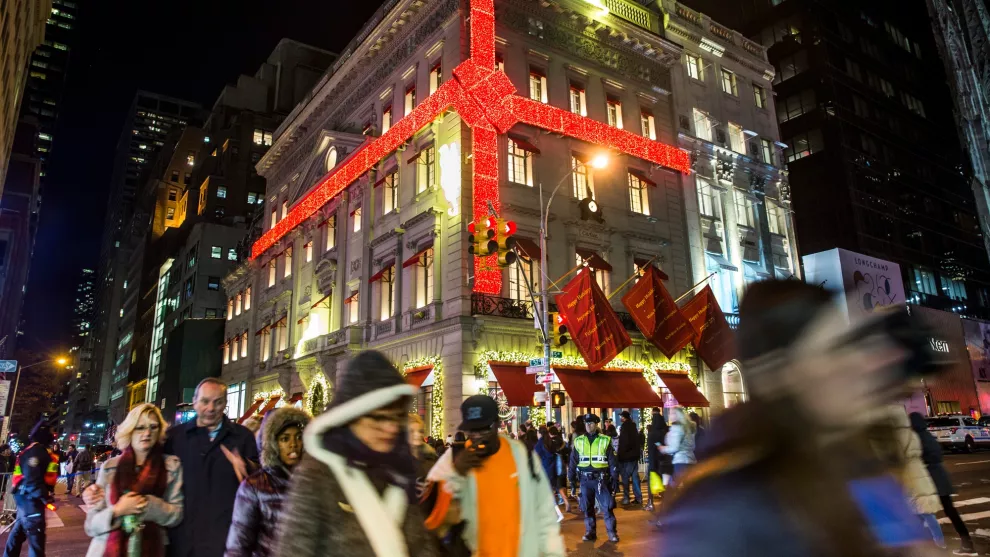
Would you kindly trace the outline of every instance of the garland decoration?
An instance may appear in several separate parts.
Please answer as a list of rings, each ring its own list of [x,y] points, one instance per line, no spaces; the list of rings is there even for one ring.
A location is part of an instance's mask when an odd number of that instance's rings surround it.
[[[311,379],[304,400],[304,409],[312,415],[316,416],[324,412],[327,406],[332,399],[332,391],[326,376],[321,372],[317,372]]]
[[[429,403],[431,411],[430,422],[427,426],[429,434],[437,439],[444,439],[444,409],[443,366],[441,356],[428,356],[408,361],[403,366],[401,371],[404,377],[408,371],[412,369],[431,365],[433,369],[433,387]]]

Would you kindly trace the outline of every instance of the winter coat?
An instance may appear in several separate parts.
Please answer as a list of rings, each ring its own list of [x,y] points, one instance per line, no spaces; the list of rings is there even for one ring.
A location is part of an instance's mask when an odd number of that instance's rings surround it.
[[[919,414],[920,424],[913,424],[913,429],[919,436],[922,447],[922,459],[935,485],[938,496],[949,496],[955,491],[949,475],[944,467],[942,450],[938,441],[928,430],[923,418]],[[911,415],[912,422],[916,419]]]
[[[78,452],[74,460],[73,470],[77,472],[83,472],[92,471],[94,467],[93,457],[89,450],[84,448]]]
[[[923,450],[920,438],[911,428],[910,421],[904,407],[900,405],[892,405],[881,411],[894,429],[893,434],[903,463],[900,478],[916,513],[921,514],[934,514],[942,509],[936,487],[922,459]]]
[[[648,470],[660,474],[664,474],[673,475],[673,470],[671,456],[661,453],[658,446],[663,444],[668,430],[667,426],[654,422],[650,427],[647,439],[647,456]]]
[[[98,474],[96,484],[103,489],[105,495],[102,501],[87,511],[84,526],[85,533],[92,538],[86,557],[103,557],[110,534],[113,530],[122,527],[122,518],[113,518],[113,506],[110,500],[111,487],[115,479],[120,458],[115,456],[104,463]],[[148,504],[144,514],[144,521],[155,523],[165,528],[173,527],[183,520],[183,469],[178,457],[165,454],[165,470],[167,474],[167,483],[163,498],[147,495]],[[170,543],[163,531],[162,539],[165,546]]]
[[[672,455],[672,464],[692,464],[696,462],[696,458],[694,453],[695,445],[693,424],[684,425],[675,423],[671,425],[665,437],[664,445],[661,449],[662,453]]]
[[[619,432],[618,442],[617,459],[620,462],[636,462],[641,458],[642,448],[640,436],[635,422],[630,419],[624,422]]]
[[[225,551],[228,532],[230,528],[236,496],[240,483],[232,465],[219,447],[222,445],[232,452],[236,451],[246,461],[249,474],[257,469],[258,451],[255,438],[251,431],[225,417],[215,439],[211,442],[206,428],[198,427],[195,419],[171,427],[167,433],[165,452],[177,456],[182,463],[185,487],[184,510],[184,521],[169,530],[170,557],[221,557]]]
[[[541,439],[535,446],[534,453],[538,456],[552,490],[556,487],[557,477],[557,456],[552,450],[547,448]]]

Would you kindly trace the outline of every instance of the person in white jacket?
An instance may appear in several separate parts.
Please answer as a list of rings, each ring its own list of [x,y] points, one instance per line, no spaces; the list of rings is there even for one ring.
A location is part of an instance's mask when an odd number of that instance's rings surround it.
[[[440,530],[455,524],[462,526],[461,539],[473,555],[494,554],[493,549],[514,545],[517,549],[514,554],[519,557],[565,557],[566,551],[555,514],[555,504],[549,483],[542,466],[522,443],[498,434],[498,407],[493,399],[483,394],[467,398],[461,408],[463,421],[459,428],[468,437],[462,449],[456,445],[442,456],[428,476],[438,493],[438,500],[426,522],[428,527]]]
[[[670,427],[667,433],[663,444],[660,448],[662,453],[672,455],[672,460],[675,481],[689,465],[696,463],[695,451],[695,424],[687,415],[682,407],[673,407],[670,412]]]

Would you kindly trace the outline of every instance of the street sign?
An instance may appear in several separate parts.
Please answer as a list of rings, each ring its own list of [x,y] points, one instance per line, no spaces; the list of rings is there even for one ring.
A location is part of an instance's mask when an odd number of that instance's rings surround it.
[[[530,360],[530,366],[545,366],[546,362],[545,358],[535,358]]]
[[[526,367],[526,374],[532,375],[542,373],[545,371],[545,367],[541,365],[536,366],[530,366]]]
[[[547,384],[555,382],[555,377],[553,373],[550,373],[545,375],[541,377],[541,381],[543,384]]]
[[[12,372],[16,371],[17,367],[17,360],[0,360],[0,372]]]
[[[552,351],[551,354],[552,358],[562,358],[563,356],[562,352],[560,351]]]

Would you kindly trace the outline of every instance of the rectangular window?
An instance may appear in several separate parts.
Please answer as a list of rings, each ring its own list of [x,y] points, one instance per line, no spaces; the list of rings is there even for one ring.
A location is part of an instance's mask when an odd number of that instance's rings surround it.
[[[547,79],[544,71],[531,67],[529,75],[529,98],[536,101],[548,104]]]
[[[261,361],[266,362],[270,359],[271,349],[272,333],[270,327],[266,327],[262,332],[261,353],[260,357]]]
[[[571,112],[583,116],[587,116],[586,95],[586,91],[583,85],[573,82],[570,84],[569,95],[569,104]]]
[[[211,246],[211,259],[221,259],[223,254],[223,250],[221,246]]]
[[[194,166],[195,164],[196,157],[196,153],[193,151],[189,151],[187,154],[187,165],[190,166]]]
[[[776,110],[779,122],[782,123],[807,113],[811,112],[817,108],[815,92],[813,89],[807,89],[783,99],[776,106]]]
[[[217,198],[226,198],[227,190],[225,186],[218,186],[217,189],[216,194]]]
[[[208,290],[213,291],[219,291],[220,285],[220,277],[208,276]]]
[[[394,267],[391,267],[383,272],[384,273],[378,283],[380,295],[380,312],[379,319],[382,321],[389,319],[394,315]]]
[[[967,300],[967,296],[965,284],[961,279],[944,279],[941,281],[943,285],[942,287],[943,291],[950,299],[958,301],[963,301]]]
[[[777,71],[773,83],[778,84],[808,70],[807,51],[801,50],[793,55],[782,59],[778,63]]]
[[[277,326],[278,339],[278,343],[277,348],[280,352],[287,349],[288,345],[288,329],[286,324],[286,320],[284,317],[280,325]]]
[[[769,231],[773,234],[782,235],[787,235],[786,214],[783,208],[771,201],[767,200],[765,204],[767,210]]]
[[[510,182],[530,186],[534,186],[533,177],[533,154],[529,151],[523,148],[514,140],[510,138],[508,141],[508,178]]]
[[[175,183],[179,182],[180,175],[179,171],[176,170],[171,172],[171,181]]]
[[[594,198],[595,194],[593,177],[593,173],[591,167],[578,157],[572,154],[571,158],[572,168],[572,181],[574,197],[579,200],[589,197]]]
[[[243,297],[242,293],[238,293],[235,298],[235,316],[239,316],[241,314],[242,310],[243,301]]]
[[[313,245],[312,241],[311,241],[304,244],[305,260],[307,263],[312,261]]]
[[[178,190],[174,189],[175,188],[170,188],[168,191],[168,201],[177,201]]]
[[[415,107],[416,99],[416,94],[414,85],[407,88],[404,97],[404,115],[410,114]]]
[[[293,261],[292,256],[292,248],[290,247],[284,251],[285,256],[283,274],[283,278],[287,278],[291,276],[292,272],[292,266]]]
[[[732,71],[723,68],[721,71],[721,85],[723,92],[730,94],[734,96],[738,96],[736,76]]]
[[[912,290],[931,295],[938,295],[938,291],[936,287],[935,273],[923,268],[916,267],[912,269],[912,277],[914,282]]]
[[[696,137],[705,141],[712,141],[712,132],[711,125],[708,114],[694,107],[693,112],[693,118],[695,134]]]
[[[730,148],[737,153],[746,153],[745,142],[745,135],[741,126],[731,122],[728,124],[728,128],[730,143]]]
[[[281,208],[281,214],[280,219],[285,219],[288,213],[289,204],[288,200],[284,200],[282,203]]]
[[[513,265],[508,268],[508,297],[515,300],[524,301],[529,301],[529,292],[527,284],[527,278],[531,286],[535,284],[538,279],[534,274],[534,270],[537,266],[530,260],[519,258],[517,264]]]
[[[246,288],[244,295],[244,309],[248,311],[251,307],[251,288],[250,286]]]
[[[268,287],[273,287],[276,283],[276,276],[277,258],[272,258],[268,264],[269,270]]]
[[[261,146],[271,146],[273,138],[272,136],[272,132],[260,129],[255,129],[253,136],[253,144]]]
[[[175,208],[169,206],[166,210],[166,220],[174,220],[175,214]]]
[[[824,147],[821,131],[817,129],[814,129],[796,136],[785,142],[789,146],[783,151],[784,161],[789,163],[822,151]]]
[[[183,179],[183,184],[187,185],[191,183],[192,177],[191,173],[185,173]]]
[[[846,73],[851,77],[861,82],[863,81],[863,77],[861,68],[857,62],[855,62],[848,58],[846,58],[845,61]]]
[[[223,347],[223,364],[230,364],[230,354],[231,344],[232,340],[228,340]]]
[[[622,105],[620,100],[616,97],[608,95],[606,104],[608,119],[608,124],[619,129],[623,129]]]
[[[241,351],[240,355],[243,358],[247,357],[248,347],[248,336],[246,332],[241,336],[241,341],[240,345]]]
[[[704,81],[704,74],[703,59],[697,56],[690,54],[686,54],[686,64],[688,75],[690,78],[701,81]]]
[[[655,119],[652,113],[645,110],[641,112],[641,127],[642,135],[647,138],[653,140],[657,140],[655,121]]]
[[[398,209],[398,176],[397,172],[392,172],[385,176],[382,182],[382,189],[383,197],[382,214],[386,215]]]
[[[852,95],[853,106],[853,110],[857,117],[864,118],[870,118],[870,109],[868,103],[862,98],[856,95]]]
[[[326,220],[324,224],[326,229],[325,238],[325,251],[328,251],[334,248],[336,244],[336,217],[334,216]]]
[[[753,199],[739,191],[734,192],[736,207],[737,225],[751,228],[755,228],[755,209]]]
[[[764,138],[760,140],[762,160],[763,162],[771,165],[775,165],[774,158],[774,146],[772,141]]]
[[[698,178],[697,182],[699,202],[699,211],[701,215],[716,219],[720,219],[720,203],[718,194],[714,188],[705,180]]]
[[[418,167],[417,186],[417,194],[436,187],[436,150],[433,144],[421,151],[417,163]]]
[[[354,293],[349,300],[348,305],[348,323],[351,324],[357,323],[359,318],[359,297],[358,293]]]
[[[429,78],[429,89],[431,95],[436,92],[439,87],[442,83],[443,79],[441,64],[439,60],[430,71]]]
[[[228,300],[227,309],[227,321],[232,320],[233,316],[233,312],[234,304],[233,298]]]
[[[921,117],[925,117],[925,110],[922,101],[909,94],[902,92],[901,97],[902,102],[907,109]]]
[[[630,209],[633,212],[645,215],[650,215],[650,211],[648,191],[648,183],[641,177],[631,172],[627,172],[628,178]]]
[[[361,230],[361,208],[359,207],[353,211],[352,215],[352,230],[355,234]]]
[[[416,308],[422,308],[433,301],[434,265],[434,248],[429,248],[420,256],[419,260],[413,268],[415,275],[415,280],[414,278],[416,298],[415,297]]]
[[[766,90],[762,87],[753,83],[754,98],[756,107],[764,109],[767,108],[767,101]]]
[[[610,275],[608,271],[599,269],[594,269],[590,267],[586,267],[587,271],[592,272],[595,278],[595,280],[606,296],[608,296],[610,292]],[[576,265],[581,266],[585,265],[586,261],[584,257],[578,252],[576,255]]]
[[[498,71],[503,72],[505,71],[504,58],[501,54],[496,54],[495,59],[495,69]]]
[[[381,130],[383,134],[387,132],[391,129],[392,125],[392,108],[393,107],[389,106],[383,109]]]
[[[227,254],[227,260],[230,261],[236,261],[238,260],[238,256],[236,248],[229,248]]]

